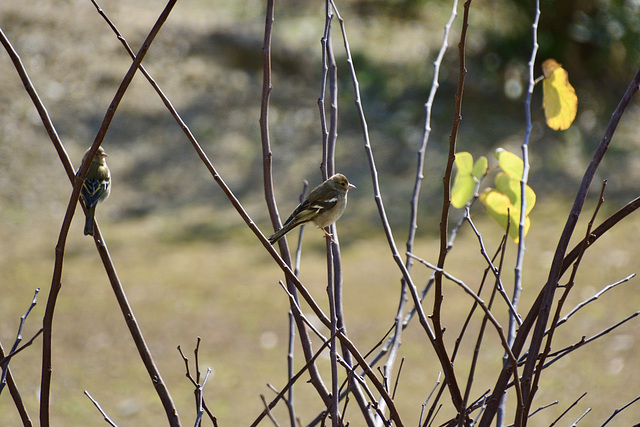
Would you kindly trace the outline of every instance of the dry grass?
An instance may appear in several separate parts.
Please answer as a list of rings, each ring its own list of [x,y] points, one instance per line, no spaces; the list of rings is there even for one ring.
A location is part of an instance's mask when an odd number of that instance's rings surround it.
[[[277,283],[282,275],[257,243],[240,230],[237,238],[182,242],[167,240],[167,228],[175,235],[190,225],[177,217],[113,223],[103,215],[103,229],[118,271],[144,334],[185,423],[193,417],[193,396],[176,345],[190,355],[197,336],[202,337],[201,369],[211,366],[215,372],[206,387],[206,398],[222,425],[246,425],[262,410],[258,394],[273,395],[265,386],[266,382],[280,388],[285,381],[287,299]],[[102,420],[82,391],[88,389],[120,425],[162,425],[163,412],[126,329],[90,239],[83,238],[77,225],[69,242],[62,291],[55,317],[52,424],[57,425],[101,425]],[[539,405],[558,399],[561,404],[537,416],[536,425],[545,425],[584,391],[590,392],[569,418],[577,418],[577,413],[592,406],[591,423],[603,420],[618,406],[635,396],[638,379],[635,354],[640,350],[632,323],[586,349],[580,350],[549,369],[538,396]],[[363,351],[370,348],[390,326],[396,308],[399,276],[383,240],[376,238],[343,242],[346,322],[350,335]],[[0,248],[13,256],[2,258],[3,297],[0,301],[0,336],[6,348],[36,285],[44,289],[24,333],[28,337],[39,327],[50,279],[55,221],[49,225],[21,231],[21,237]],[[414,323],[406,332],[400,354],[406,359],[396,400],[407,424],[415,424],[421,404],[434,382],[439,370],[433,353],[421,330]],[[637,248],[620,245],[625,231],[614,234],[595,249],[613,254],[609,261],[594,253],[586,261],[568,309],[608,283],[632,272]],[[605,296],[574,318],[573,325],[559,330],[558,347],[579,340],[582,335],[589,336],[636,310],[633,282]],[[561,205],[539,209],[528,243],[525,293],[521,307],[527,307],[543,280],[557,227],[542,228],[545,213],[556,215]],[[320,232],[308,229],[300,277],[325,308],[324,271]],[[12,362],[12,368],[31,414],[36,414],[39,379],[39,343]],[[449,263],[451,272],[475,288],[481,266],[473,236],[465,231],[457,243]],[[444,319],[450,347],[471,302],[452,284],[446,286]],[[492,386],[491,379],[499,368],[501,352],[494,334],[489,332],[474,389],[477,393]],[[308,386],[301,384],[296,393],[301,419],[308,422],[321,408],[321,403]],[[0,401],[3,426],[19,425],[8,394]],[[434,238],[421,236],[416,252],[432,260],[438,247]],[[457,375],[464,375],[472,344],[466,341],[457,366]],[[497,227],[480,219],[489,247],[497,234]],[[619,417],[620,424],[637,419],[638,409],[632,407]],[[420,284],[429,273],[416,265],[413,275]],[[328,360],[321,357],[320,368],[328,370]],[[51,237],[36,242],[36,235]],[[281,408],[274,413],[285,419]],[[503,309],[495,313],[504,319]]]

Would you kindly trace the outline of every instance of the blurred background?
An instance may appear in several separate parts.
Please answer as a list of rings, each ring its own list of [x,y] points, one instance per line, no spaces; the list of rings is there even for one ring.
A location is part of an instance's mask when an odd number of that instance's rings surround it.
[[[189,350],[202,335],[202,361],[215,369],[206,397],[224,425],[247,425],[261,409],[259,393],[270,395],[264,384],[284,385],[287,299],[277,285],[281,274],[231,207],[148,82],[137,74],[118,110],[104,143],[113,177],[112,197],[98,208],[97,217],[141,326],[186,421],[192,414],[192,396],[176,346]],[[222,176],[266,235],[272,232],[263,198],[259,119],[265,3],[261,1],[180,0],[143,62],[182,116]],[[640,64],[640,2],[581,0],[557,2],[542,0],[535,76],[543,59],[555,58],[568,72],[579,99],[578,115],[572,127],[560,133],[545,127],[540,86],[535,89],[532,104],[531,168],[530,185],[539,196],[527,242],[525,309],[544,281],[551,256],[582,175],[613,111]],[[384,199],[398,245],[403,248],[427,99],[444,28],[451,12],[451,2],[438,0],[340,1],[359,81]],[[50,284],[55,243],[72,188],[7,54],[1,53],[0,66],[0,341],[8,348],[36,287],[43,289],[24,336],[38,330]],[[53,419],[55,425],[100,425],[104,423],[82,392],[86,388],[121,425],[156,425],[163,419],[160,406],[129,339],[91,240],[82,236],[82,212],[77,211],[66,251],[64,285],[56,316]],[[0,3],[0,26],[20,55],[76,167],[95,136],[107,108],[131,62],[121,45],[89,0],[41,1],[8,0]],[[496,1],[472,3],[466,53],[467,71],[458,150],[489,157],[498,146],[519,154],[525,131],[524,106],[532,44],[533,1]],[[273,43],[273,84],[270,118],[275,188],[283,218],[295,207],[305,178],[313,186],[321,181],[319,166],[322,147],[318,105],[322,72],[320,39],[324,29],[324,3],[283,0],[276,3]],[[380,229],[350,76],[336,21],[333,34],[340,84],[337,168],[359,187],[350,193],[350,206],[338,225],[345,258],[346,302],[351,333],[365,349],[377,342],[391,324],[396,309],[398,276]],[[577,390],[557,411],[547,410],[551,421],[585,390],[608,390],[583,405],[594,408],[592,421],[599,422],[640,393],[633,354],[639,342],[635,329],[626,325],[617,336],[567,359],[567,377],[540,394],[541,404],[559,398],[553,391]],[[434,106],[421,203],[417,255],[435,260],[442,185],[458,75],[458,43],[462,13],[461,3],[440,73],[440,87]],[[594,184],[584,217],[590,216],[602,179],[608,179],[605,215],[638,195],[640,174],[637,128],[640,111],[635,100],[624,116]],[[605,239],[587,267],[573,305],[606,285],[636,271],[638,222],[632,218]],[[438,372],[422,361],[435,359],[418,327],[402,347],[408,360],[416,361],[401,401],[409,423],[414,422]],[[159,0],[125,2],[104,0],[100,4],[136,52],[165,5]],[[578,335],[567,332],[566,344],[596,332],[638,309],[632,284],[585,314]],[[320,231],[307,228],[302,278],[323,302],[325,272]],[[34,419],[37,413],[39,347],[38,343],[11,363]],[[452,272],[475,285],[484,266],[469,230],[462,230],[459,254],[452,254]],[[7,392],[0,396],[0,424],[19,425]],[[499,242],[501,230],[477,212],[488,247]],[[448,309],[454,326],[469,306],[454,304]],[[313,403],[300,414],[307,423],[321,408],[318,398]],[[640,409],[630,409],[619,417],[638,421]],[[584,378],[592,369],[602,369],[596,378]]]

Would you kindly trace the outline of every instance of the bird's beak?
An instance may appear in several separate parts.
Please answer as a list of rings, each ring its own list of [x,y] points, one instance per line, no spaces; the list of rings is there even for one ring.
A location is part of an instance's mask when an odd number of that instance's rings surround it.
[[[101,158],[105,158],[109,156],[108,154],[103,152],[100,156]]]
[[[348,189],[356,189],[357,187],[355,185],[351,184],[349,184],[347,188]]]

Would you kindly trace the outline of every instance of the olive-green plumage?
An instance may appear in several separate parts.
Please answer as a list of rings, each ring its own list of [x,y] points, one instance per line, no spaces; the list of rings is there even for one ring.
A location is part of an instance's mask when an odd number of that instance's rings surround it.
[[[336,174],[313,189],[309,195],[293,212],[284,224],[281,229],[268,238],[269,242],[273,245],[287,233],[296,227],[307,222],[312,222],[320,228],[324,228],[329,226],[338,220],[344,211],[347,203],[347,191],[356,187],[349,183],[348,179],[343,174]]]

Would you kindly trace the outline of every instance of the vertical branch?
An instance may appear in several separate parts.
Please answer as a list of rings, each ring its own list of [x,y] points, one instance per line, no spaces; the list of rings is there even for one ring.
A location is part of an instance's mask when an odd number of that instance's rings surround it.
[[[335,145],[337,137],[337,67],[332,47],[331,30],[332,13],[330,5],[327,1],[325,5],[326,12],[325,31],[323,39],[324,52],[323,57],[326,61],[322,68],[328,71],[329,81],[329,97],[330,103],[329,130],[322,142],[322,150],[323,156],[321,165],[322,179],[325,180],[335,173]],[[329,410],[332,426],[337,427],[341,424],[339,412],[339,400],[338,355],[336,334],[337,330],[336,295],[336,280],[334,266],[334,262],[340,263],[333,258],[332,247],[335,243],[331,240],[326,239],[327,287],[327,293],[329,301],[330,317],[331,324],[330,353],[331,379],[331,404]],[[329,227],[335,239],[335,225]],[[321,116],[326,116],[324,109]],[[325,81],[323,77],[323,89],[325,86]]]
[[[329,239],[326,239],[327,255],[327,291],[329,302],[330,315],[331,323],[330,328],[331,332],[330,345],[331,386],[331,405],[328,409],[331,417],[331,422],[333,427],[339,427],[341,423],[339,411],[339,405],[340,395],[339,390],[337,341],[335,336],[338,330],[337,326],[335,289],[333,265],[333,258],[331,248],[333,244]]]
[[[262,52],[263,58],[263,85],[260,117],[259,121],[260,125],[263,157],[263,177],[265,198],[274,229],[279,229],[281,225],[274,194],[272,170],[272,156],[269,129],[269,106],[272,87],[271,76],[271,43],[274,18],[274,6],[275,0],[267,0],[264,40]],[[301,344],[305,358],[308,362],[313,356],[313,352],[310,339],[302,318],[295,311],[292,311],[300,336]],[[329,394],[322,381],[316,365],[312,363],[309,369],[312,383],[323,400],[328,406]],[[287,266],[292,266],[286,239],[279,240],[279,246],[282,259]],[[297,283],[294,283],[293,272],[288,268],[284,271],[288,273],[286,278],[288,291],[297,299]]]
[[[435,272],[434,281],[434,303],[433,312],[431,317],[434,327],[435,343],[436,347],[441,348],[441,352],[446,359],[440,362],[450,364],[443,337],[443,332],[441,322],[441,308],[443,299],[442,282],[443,275],[442,271],[448,251],[448,224],[450,205],[451,178],[455,156],[458,130],[462,119],[461,108],[466,73],[465,52],[466,38],[471,0],[467,0],[464,5],[464,12],[459,44],[459,76],[455,102],[454,120],[449,140],[449,151],[445,174],[443,178],[443,203],[440,224],[440,248],[437,266],[440,270]],[[463,400],[458,389],[458,395],[454,397],[453,402],[458,412],[459,418],[464,416]],[[453,386],[449,381],[449,387]],[[451,380],[447,376],[447,381]]]
[[[342,298],[338,295],[341,291],[341,277],[337,277],[335,265],[337,265],[340,273],[340,258],[333,256],[332,247],[337,245],[336,225],[329,226],[333,239],[326,239],[327,287],[330,310],[331,328],[330,351],[331,379],[332,385],[331,389],[332,399],[330,410],[332,426],[339,427],[342,423],[339,412],[339,403],[340,399],[338,371],[338,345],[336,337],[338,328],[338,309],[337,304]],[[326,25],[325,40],[326,58],[328,66],[330,111],[329,120],[329,129],[326,140],[323,140],[323,163],[324,167],[322,179],[326,180],[335,173],[335,149],[337,137],[337,127],[338,109],[337,100],[338,96],[337,75],[337,67],[333,50],[331,31],[332,12],[328,0],[326,6]]]
[[[322,85],[322,93],[318,103],[321,108],[321,122],[323,130],[323,158],[321,168],[324,180],[336,173],[335,160],[335,151],[338,133],[338,72],[331,35],[333,15],[330,1],[326,1],[326,17],[325,28],[322,40],[323,76]],[[332,395],[333,399],[332,414],[332,423],[343,421],[338,419],[338,405],[340,398],[337,367],[338,359],[336,336],[338,330],[347,335],[346,326],[344,320],[343,295],[343,284],[340,248],[336,224],[332,224],[329,228],[334,241],[327,241],[327,262],[331,264],[327,266],[329,286],[332,287],[329,297],[333,311],[331,315],[332,334],[331,351],[332,379]],[[373,425],[373,420],[370,415],[369,406],[367,401],[358,382],[349,382],[349,392],[353,393],[364,417],[368,425]],[[326,112],[324,102],[327,73],[329,78],[329,98],[330,102],[329,129],[326,128]],[[353,364],[351,354],[343,343],[342,352],[344,361],[349,365]]]
[[[536,0],[536,8],[534,21],[532,25],[533,39],[533,48],[528,66],[529,70],[529,82],[528,91],[524,106],[525,110],[526,125],[525,136],[522,146],[523,162],[523,172],[520,184],[521,196],[521,200],[519,226],[519,238],[515,272],[515,277],[514,292],[512,300],[512,304],[516,309],[522,289],[522,267],[524,259],[525,245],[525,225],[527,204],[526,199],[526,190],[530,168],[528,150],[528,146],[532,129],[531,110],[531,100],[535,84],[534,71],[535,62],[537,51],[539,47],[537,39],[537,31],[540,15],[540,5],[539,0]],[[509,323],[509,342],[512,343],[515,336],[516,320],[514,316],[510,314]]]
[[[514,289],[511,304],[516,311],[522,290],[522,268],[524,259],[525,247],[525,232],[526,210],[527,206],[526,197],[526,190],[530,165],[529,166],[528,146],[532,129],[531,110],[531,101],[535,84],[535,77],[534,75],[536,55],[539,47],[537,39],[537,30],[541,12],[539,0],[535,0],[535,14],[532,26],[532,31],[533,47],[528,65],[529,75],[529,80],[527,96],[524,104],[526,125],[525,136],[522,146],[523,162],[523,172],[520,184],[521,188],[521,200],[519,226],[519,237],[516,264],[514,271]],[[509,345],[513,345],[517,328],[517,319],[515,314],[509,313],[508,334],[508,339]],[[497,414],[497,425],[504,425],[504,416],[506,409],[506,393],[501,399]],[[503,364],[505,367],[508,362],[508,357],[506,353],[503,357]]]

